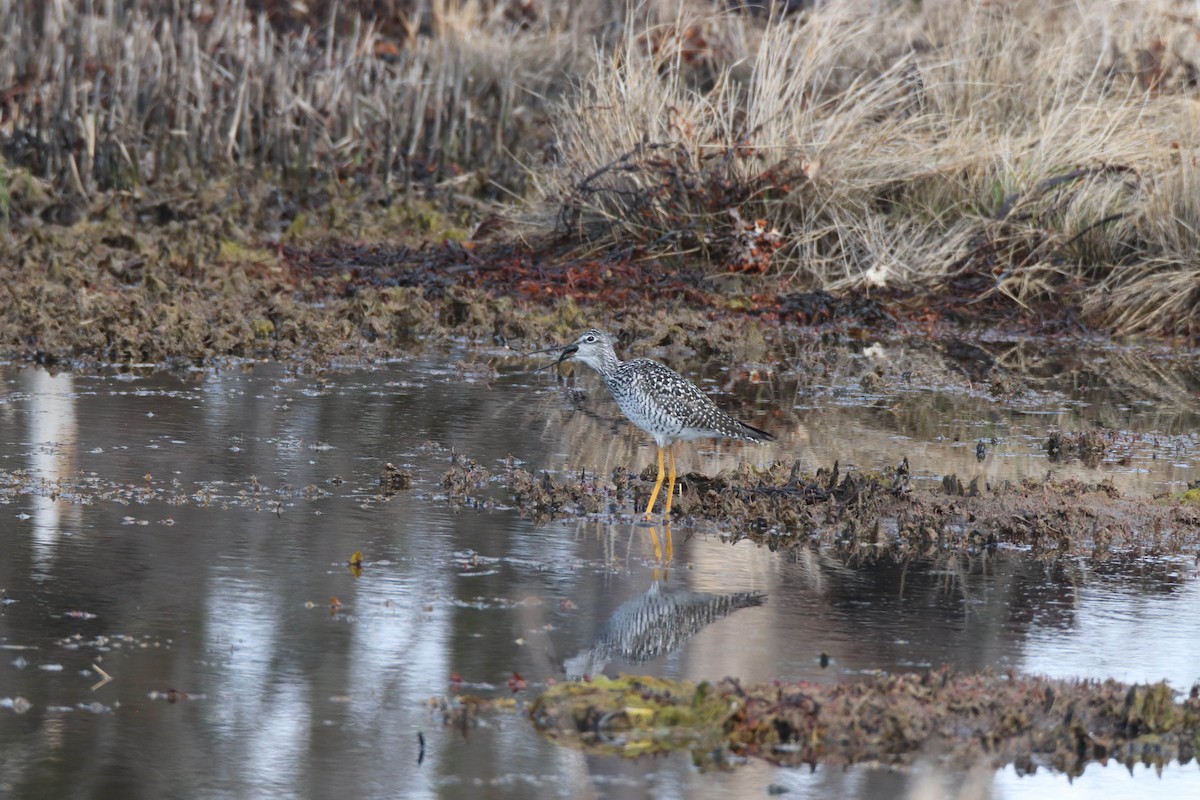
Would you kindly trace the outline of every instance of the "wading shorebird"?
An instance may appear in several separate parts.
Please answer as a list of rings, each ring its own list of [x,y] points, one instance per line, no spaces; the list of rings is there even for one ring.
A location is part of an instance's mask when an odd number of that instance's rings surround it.
[[[650,359],[638,358],[623,362],[616,355],[613,336],[592,327],[585,331],[572,343],[563,347],[555,366],[572,357],[579,359],[600,375],[625,416],[655,439],[658,449],[658,473],[655,485],[645,512],[645,520],[651,520],[654,506],[664,481],[664,452],[669,454],[670,469],[664,516],[669,519],[677,475],[673,442],[710,438],[726,438],[753,441],[769,441],[774,439],[769,433],[740,421],[721,410],[695,385],[667,366]]]

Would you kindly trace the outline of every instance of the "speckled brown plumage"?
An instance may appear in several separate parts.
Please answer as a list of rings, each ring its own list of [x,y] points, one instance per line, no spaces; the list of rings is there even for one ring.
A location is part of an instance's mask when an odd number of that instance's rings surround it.
[[[629,420],[653,436],[659,448],[659,477],[645,517],[650,520],[653,505],[663,480],[663,448],[671,453],[671,483],[668,489],[666,512],[669,516],[675,473],[674,453],[670,449],[673,442],[707,438],[726,438],[766,442],[773,438],[770,434],[736,419],[720,409],[695,385],[673,370],[658,362],[643,357],[623,362],[616,355],[613,339],[609,334],[594,328],[584,332],[571,344],[564,347],[558,362],[575,357],[592,367],[604,381],[621,410]]]

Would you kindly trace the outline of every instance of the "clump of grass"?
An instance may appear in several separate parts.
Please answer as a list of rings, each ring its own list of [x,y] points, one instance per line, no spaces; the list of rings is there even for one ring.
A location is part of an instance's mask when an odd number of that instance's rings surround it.
[[[1194,327],[1197,320],[1197,216],[1193,96],[1200,71],[1199,12],[1194,3],[1119,1],[894,4],[881,13],[878,3],[846,0],[759,25],[726,16],[676,19],[647,34],[627,33],[612,52],[597,53],[596,67],[555,119],[559,159],[537,186],[558,227],[594,247],[637,245],[648,253],[698,256],[719,270],[755,267],[825,289],[877,286],[953,294],[961,299],[1002,298],[1021,306],[1067,301],[1092,321],[1126,330]],[[706,80],[696,78],[692,32],[707,26],[724,30],[723,50]]]

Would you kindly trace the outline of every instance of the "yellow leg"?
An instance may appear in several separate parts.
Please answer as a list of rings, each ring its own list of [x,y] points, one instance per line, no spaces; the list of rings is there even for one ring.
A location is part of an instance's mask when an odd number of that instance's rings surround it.
[[[668,446],[668,451],[670,464],[668,490],[666,501],[665,518],[669,522],[677,476],[676,469],[676,461],[674,453],[674,443]]]
[[[645,520],[649,522],[652,518],[652,511],[665,478],[664,461],[664,452],[662,447],[658,447],[658,471],[657,480],[649,501],[645,514]]]
[[[670,563],[673,559],[673,546],[671,525],[669,519],[668,519],[665,525],[666,553],[665,563]]]

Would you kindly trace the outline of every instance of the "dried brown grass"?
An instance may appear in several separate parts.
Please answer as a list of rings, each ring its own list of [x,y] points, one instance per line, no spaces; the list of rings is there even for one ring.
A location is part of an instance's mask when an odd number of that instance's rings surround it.
[[[595,69],[555,121],[562,158],[537,185],[559,228],[601,247],[638,245],[650,254],[700,254],[714,269],[772,269],[806,285],[837,289],[880,286],[954,294],[964,299],[1004,297],[1021,306],[1055,301],[1077,309],[1090,321],[1124,330],[1179,331],[1193,336],[1200,327],[1200,235],[1196,171],[1200,58],[1200,7],[1194,2],[1107,0],[891,3],[844,1],[758,26],[726,16],[679,16],[659,30],[637,35],[630,26],[616,50],[598,55]],[[694,42],[713,40],[713,28],[725,35],[699,70]]]
[[[1114,330],[1199,333],[1200,269],[1199,130],[1200,8],[1195,0],[838,1],[779,18],[737,13],[712,0],[650,0],[641,4],[538,4],[486,0],[413,0],[407,3],[318,2],[283,25],[245,0],[181,3],[0,0],[0,227],[60,200],[77,204],[159,183],[177,187],[233,171],[254,174],[302,197],[328,180],[386,189],[374,195],[528,196],[543,223],[592,249],[631,248],[650,255],[686,255],[711,269],[773,273],[801,287],[837,290],[883,287],[970,301],[988,297],[1031,309],[1054,301]]]

